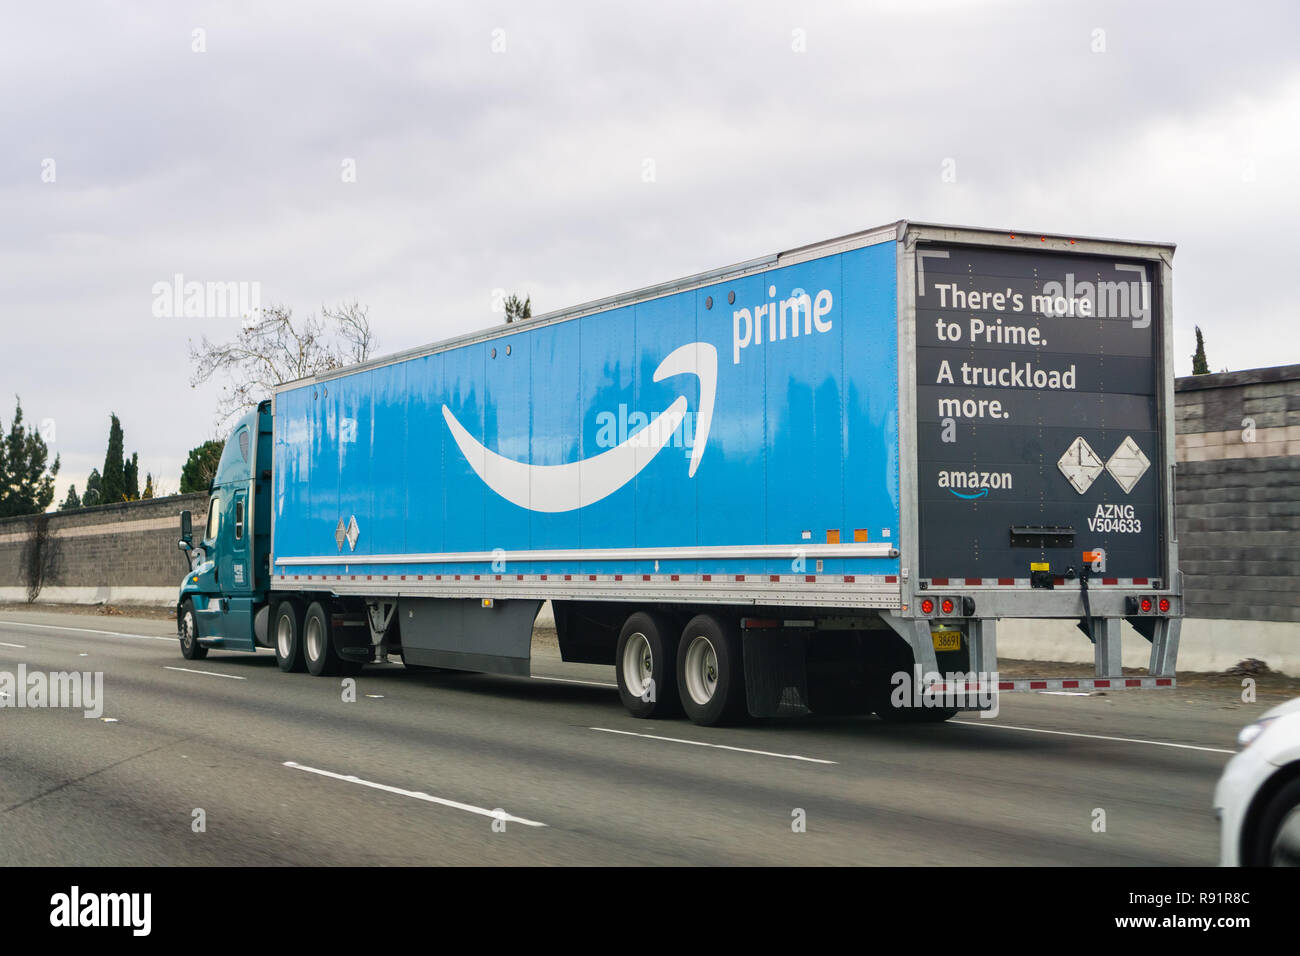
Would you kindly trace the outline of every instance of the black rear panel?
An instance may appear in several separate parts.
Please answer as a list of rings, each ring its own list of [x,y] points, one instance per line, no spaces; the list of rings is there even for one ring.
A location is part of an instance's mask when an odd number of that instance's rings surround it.
[[[1105,577],[1163,577],[1162,447],[1158,430],[1160,374],[1158,264],[1150,261],[940,245],[920,245],[916,297],[918,463],[921,578],[1029,578],[1030,563],[1047,561],[1055,574],[1080,565],[1083,551],[1105,550]]]

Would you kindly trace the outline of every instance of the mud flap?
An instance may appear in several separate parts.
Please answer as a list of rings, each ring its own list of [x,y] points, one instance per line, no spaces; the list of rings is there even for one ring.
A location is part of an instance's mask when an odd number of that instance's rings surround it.
[[[742,631],[747,710],[752,717],[776,717],[801,716],[809,713],[807,702],[806,634],[764,629]]]

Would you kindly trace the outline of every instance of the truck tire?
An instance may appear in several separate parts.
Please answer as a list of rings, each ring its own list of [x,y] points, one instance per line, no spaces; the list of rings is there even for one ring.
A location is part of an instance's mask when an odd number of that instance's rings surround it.
[[[1283,786],[1269,801],[1264,808],[1255,836],[1255,845],[1250,864],[1260,866],[1300,866],[1300,777]]]
[[[335,649],[329,613],[320,602],[313,602],[308,608],[303,620],[302,633],[303,654],[308,672],[314,676],[334,676],[340,673],[341,661]]]
[[[671,716],[682,712],[677,686],[677,636],[669,622],[658,614],[640,611],[629,616],[622,628],[616,647],[615,661],[619,694],[624,706],[633,717],[644,718]]]
[[[902,638],[892,633],[881,635],[874,649],[868,672],[868,682],[872,704],[871,708],[882,722],[894,724],[911,724],[944,722],[956,715],[957,709],[917,706],[895,706],[892,700],[895,688],[893,678],[897,673],[914,674],[914,656],[911,649]],[[952,662],[944,661],[940,665],[940,670],[950,670],[943,664]]]
[[[199,643],[197,631],[197,624],[192,600],[186,599],[178,616],[178,634],[182,655],[186,660],[200,660],[206,658],[209,649]]]
[[[746,714],[746,691],[740,634],[735,625],[708,614],[700,614],[690,620],[683,632],[677,648],[676,665],[679,696],[685,713],[692,722],[705,727],[742,721]]]
[[[273,622],[273,641],[278,667],[285,672],[301,672],[304,668],[299,608],[296,601],[286,599],[279,602],[276,606]]]

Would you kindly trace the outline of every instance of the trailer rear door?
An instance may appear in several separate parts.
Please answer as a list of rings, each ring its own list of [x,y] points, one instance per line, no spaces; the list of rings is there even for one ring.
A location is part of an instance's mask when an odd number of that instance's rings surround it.
[[[917,463],[921,578],[1029,579],[1031,565],[1046,562],[1058,576],[1067,566],[1079,567],[1083,551],[1103,551],[1105,577],[1164,579],[1163,439],[1160,434],[1160,271],[1158,261],[924,242],[918,246],[915,299],[916,335]]]

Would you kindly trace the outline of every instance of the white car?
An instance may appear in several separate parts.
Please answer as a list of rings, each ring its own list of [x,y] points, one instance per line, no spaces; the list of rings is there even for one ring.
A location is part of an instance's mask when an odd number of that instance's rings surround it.
[[[1273,708],[1239,732],[1238,743],[1243,749],[1228,762],[1215,790],[1214,807],[1221,826],[1221,864],[1225,866],[1300,866],[1300,697]]]

